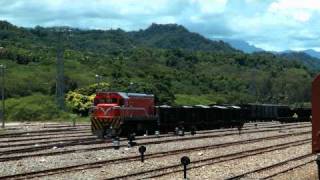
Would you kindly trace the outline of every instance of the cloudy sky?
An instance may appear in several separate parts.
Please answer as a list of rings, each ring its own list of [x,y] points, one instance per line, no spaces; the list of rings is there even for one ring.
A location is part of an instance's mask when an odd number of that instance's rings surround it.
[[[199,33],[209,38],[218,38],[241,39],[264,49],[277,51],[290,49],[294,50],[311,49],[320,50],[320,0],[0,0],[0,19],[8,21],[18,26],[33,27],[37,25],[44,26],[69,26],[81,28],[100,29],[121,28],[128,31],[147,28],[152,22],[159,23],[175,23],[183,25],[191,31]]]

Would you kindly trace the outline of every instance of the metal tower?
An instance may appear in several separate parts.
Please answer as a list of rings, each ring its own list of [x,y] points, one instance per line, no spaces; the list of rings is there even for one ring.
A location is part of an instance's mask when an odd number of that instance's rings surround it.
[[[5,128],[5,68],[6,68],[5,66],[1,64],[0,66],[1,74],[1,99],[2,103],[1,118],[2,123],[1,127],[4,128]]]
[[[64,62],[63,58],[64,50],[62,40],[62,33],[60,30],[58,33],[58,37],[57,54],[57,68],[56,87],[56,99],[59,109],[64,110],[65,106],[64,97],[65,99],[65,94],[64,89],[65,91],[64,78]]]

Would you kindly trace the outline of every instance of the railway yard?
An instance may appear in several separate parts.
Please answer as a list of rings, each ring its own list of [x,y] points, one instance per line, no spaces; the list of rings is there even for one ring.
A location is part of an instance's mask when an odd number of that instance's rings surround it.
[[[188,156],[192,162],[187,166],[187,175],[189,179],[317,179],[317,167],[315,161],[316,156],[311,153],[311,122],[281,124],[275,121],[270,122],[247,123],[240,133],[237,129],[221,129],[201,131],[197,131],[195,135],[186,132],[184,136],[178,136],[171,134],[167,134],[143,136],[137,136],[135,140],[136,146],[128,147],[128,140],[120,137],[120,149],[114,149],[113,142],[109,139],[101,140],[92,135],[89,124],[81,124],[74,127],[68,124],[47,123],[17,124],[8,124],[5,130],[0,130],[0,179],[23,179],[27,178],[46,179],[183,179],[183,167],[180,161],[181,157]],[[146,150],[143,163],[141,157],[138,150],[140,146],[145,146]]]

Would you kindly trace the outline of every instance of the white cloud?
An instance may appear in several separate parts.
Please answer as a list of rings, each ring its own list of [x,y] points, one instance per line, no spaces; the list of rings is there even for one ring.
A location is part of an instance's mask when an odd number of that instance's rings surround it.
[[[297,12],[292,14],[294,19],[295,19],[301,22],[305,22],[309,20],[311,17],[311,13],[303,11],[298,12],[300,11]]]
[[[277,14],[279,16],[286,16],[287,18],[291,18],[297,21],[302,22],[306,22],[310,19],[314,12],[320,11],[320,1],[318,0],[278,0],[278,1],[271,3],[268,9],[269,12]]]
[[[320,25],[320,0],[151,0],[79,0],[75,1],[67,0],[0,0],[0,19],[7,20],[17,25],[31,27],[38,25],[45,26],[51,26],[64,25],[83,28],[102,29],[117,28],[121,28],[125,30],[137,30],[149,26],[152,22],[159,23],[177,23],[185,26],[189,29],[211,38],[215,37],[226,38],[243,39],[268,50],[280,50],[296,48],[320,48],[320,34],[317,30]]]
[[[191,0],[192,3],[198,6],[199,6],[200,10],[201,13],[208,14],[217,13],[221,13],[225,11],[226,3],[227,5],[228,0]]]
[[[320,1],[318,0],[278,0],[274,2],[270,5],[270,10],[273,11],[286,10],[290,10],[295,9],[293,10],[300,9],[318,10],[320,10]]]

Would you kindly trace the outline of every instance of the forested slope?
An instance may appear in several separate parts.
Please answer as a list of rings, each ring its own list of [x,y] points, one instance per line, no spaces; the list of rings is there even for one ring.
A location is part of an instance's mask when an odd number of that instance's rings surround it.
[[[207,39],[199,34],[190,32],[182,26],[173,24],[165,25],[152,24],[148,29],[129,32],[120,29],[114,30],[83,30],[66,27],[41,28],[43,27],[27,28],[17,27],[3,20],[0,24],[0,63],[7,65],[6,76],[6,89],[9,106],[15,107],[16,100],[20,99],[22,104],[27,99],[31,102],[30,98],[53,96],[55,91],[56,50],[59,45],[64,48],[66,91],[73,91],[79,88],[85,88],[96,82],[95,73],[103,76],[102,81],[108,83],[110,90],[119,91],[127,91],[130,81],[134,83],[133,89],[137,92],[155,93],[158,104],[198,104],[221,103],[246,103],[250,102],[271,103],[300,104],[310,101],[310,88],[312,79],[317,71],[317,68],[310,69],[303,62],[303,56],[293,56],[276,55],[266,52],[247,54],[234,49],[228,44],[221,41],[214,41]],[[59,35],[62,43],[58,41]],[[10,113],[17,111],[13,109]],[[48,98],[51,102],[53,98]]]

